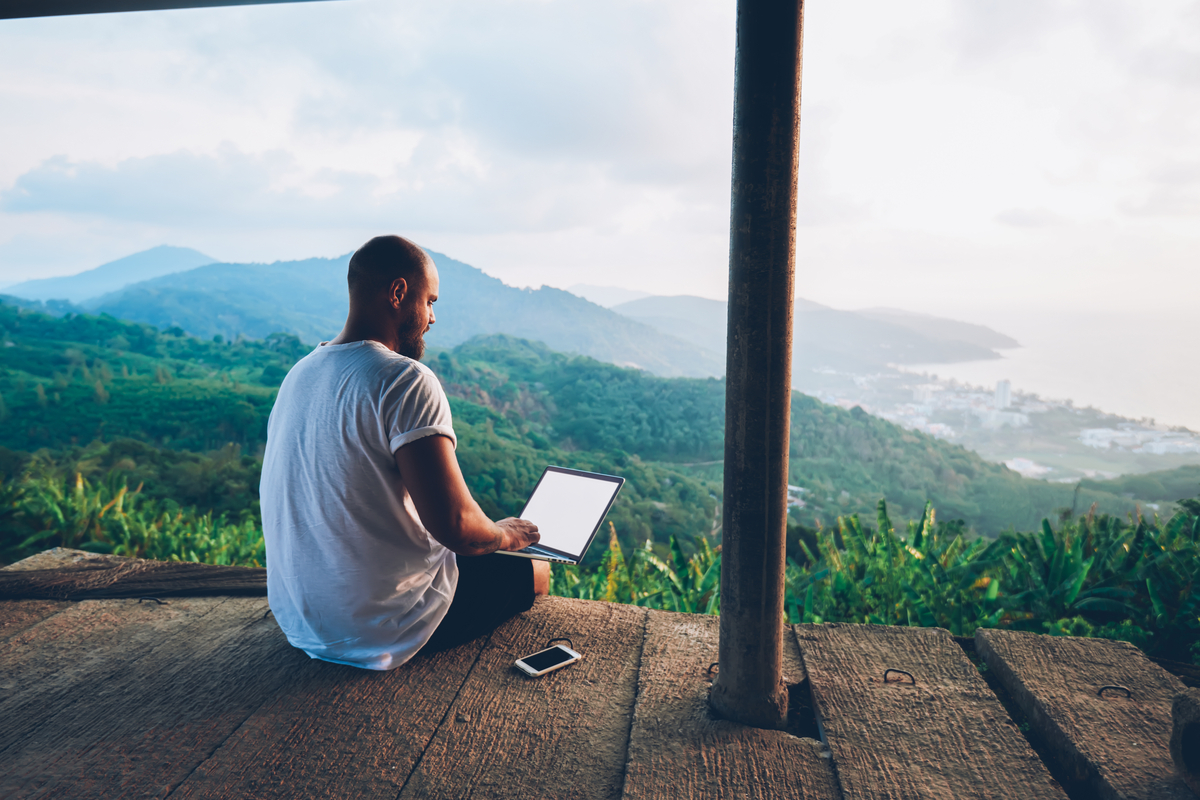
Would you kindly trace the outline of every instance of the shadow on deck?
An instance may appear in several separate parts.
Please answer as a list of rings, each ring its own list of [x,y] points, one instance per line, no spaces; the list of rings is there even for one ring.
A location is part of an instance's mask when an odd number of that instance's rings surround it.
[[[794,626],[785,638],[787,677],[802,705],[812,703],[825,742],[711,719],[707,712],[708,666],[717,659],[717,618],[549,597],[486,637],[381,674],[312,660],[289,646],[268,612],[266,597],[216,596],[165,599],[4,600],[0,611],[0,796],[11,797],[697,798],[1057,798],[1068,797],[960,646],[943,630],[846,625]],[[1044,736],[1048,757],[1073,797],[1192,797],[1174,776],[1168,750],[1171,698],[1183,685],[1126,644],[989,631],[976,639],[990,671]],[[570,637],[585,659],[540,679],[527,679],[512,664],[558,635]],[[15,567],[52,569],[73,556],[60,550]],[[1096,682],[1130,686],[1134,697],[1094,696]]]

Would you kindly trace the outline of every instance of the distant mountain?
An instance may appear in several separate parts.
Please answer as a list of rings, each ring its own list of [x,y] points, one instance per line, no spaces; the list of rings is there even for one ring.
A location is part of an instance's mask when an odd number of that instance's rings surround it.
[[[613,306],[612,310],[674,336],[692,342],[724,359],[726,343],[727,313],[727,302],[685,295],[681,296],[649,296]]]
[[[544,342],[558,351],[579,353],[622,366],[634,366],[662,376],[716,377],[724,374],[727,313],[724,301],[688,296],[646,296],[606,308],[570,292],[548,287],[533,290],[512,287],[476,268],[439,253],[430,252],[440,271],[443,289],[437,307],[437,322],[427,338],[431,346],[452,347],[478,335],[503,334]],[[348,256],[266,264],[209,264],[144,280],[82,303],[87,310],[165,328],[177,327],[200,338],[244,336],[259,339],[281,330],[312,343],[332,337],[340,329],[349,306],[345,284]],[[798,298],[796,302],[793,387],[807,391],[817,390],[826,371],[861,374],[885,370],[889,364],[942,363],[999,358],[992,348],[1014,346],[1014,340],[982,326],[888,309],[863,312],[841,311]],[[576,284],[576,290],[629,291]],[[109,270],[122,261],[92,271]]]
[[[960,341],[991,349],[996,348],[1002,349],[1020,347],[1019,341],[985,326],[963,322],[891,308],[871,308],[853,312],[860,316],[908,328],[930,339],[938,341]]]
[[[349,307],[345,282],[348,257],[261,264],[213,264],[141,282],[89,304],[89,310],[164,328],[177,327],[202,339],[214,336],[262,338],[277,331],[292,333],[308,343],[328,339],[339,331]],[[431,251],[440,273],[442,288],[436,309],[437,321],[427,338],[429,345],[451,347],[478,335],[501,333],[547,343],[558,351],[579,353],[622,366],[635,366],[663,376],[715,377],[723,372],[724,358],[559,289],[544,287],[536,290],[513,288],[467,264]]]
[[[162,245],[102,265],[74,275],[26,281],[5,287],[5,294],[33,300],[63,300],[79,303],[116,291],[127,285],[213,263],[216,259],[192,249]]]
[[[991,347],[1016,346],[1014,341],[1003,335],[984,327],[903,312],[889,311],[898,321],[856,312],[838,310],[798,298],[795,304],[793,352],[793,386],[801,389],[812,388],[808,377],[815,370],[831,370],[862,373],[885,369],[889,364],[946,363],[999,358]],[[724,354],[728,307],[725,302],[690,296],[652,296],[613,306],[613,310],[678,338],[693,342],[715,354]]]
[[[845,311],[810,304],[796,307],[794,342],[797,364],[807,367],[845,369],[857,363],[859,369],[878,369],[890,364],[949,363],[1000,358],[998,354],[989,348],[972,342],[949,338],[932,338],[911,328]]]
[[[604,307],[610,308],[618,304],[650,296],[649,293],[617,287],[582,284],[575,284],[568,288],[569,292]]]
[[[230,340],[240,335],[258,340],[278,331],[291,333],[310,343],[330,338],[342,327],[348,307],[345,280],[348,256],[337,259],[318,258],[269,264],[212,264],[138,283],[87,304],[93,313],[105,313],[120,319],[147,323],[163,329],[177,327],[197,337],[208,339],[219,334]]]

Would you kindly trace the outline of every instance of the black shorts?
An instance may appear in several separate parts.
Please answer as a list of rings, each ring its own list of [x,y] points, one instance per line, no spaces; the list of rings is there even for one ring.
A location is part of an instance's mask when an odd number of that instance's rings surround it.
[[[532,607],[535,597],[533,583],[533,564],[529,558],[490,554],[483,556],[457,556],[459,579],[453,600],[446,615],[422,651],[427,652],[447,649],[489,633],[506,620]]]

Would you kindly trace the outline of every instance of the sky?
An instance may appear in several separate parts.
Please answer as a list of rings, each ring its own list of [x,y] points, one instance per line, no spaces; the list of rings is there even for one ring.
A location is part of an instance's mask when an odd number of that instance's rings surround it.
[[[733,0],[340,0],[299,4],[0,21],[0,284],[73,273],[158,244],[193,247],[224,261],[268,261],[347,254],[375,233],[398,232],[516,285],[613,285],[656,293],[724,297],[726,291],[735,8]],[[1200,279],[1200,2],[1085,0],[809,0],[806,4],[797,273],[798,295],[841,308],[891,306],[996,324],[1025,315],[1079,312],[1152,317],[1192,313]]]

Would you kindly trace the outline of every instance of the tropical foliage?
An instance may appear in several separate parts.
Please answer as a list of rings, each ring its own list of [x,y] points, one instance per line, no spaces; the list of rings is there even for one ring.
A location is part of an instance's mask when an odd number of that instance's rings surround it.
[[[884,502],[879,503],[877,528],[862,523],[856,514],[838,519],[837,528],[817,530],[815,549],[801,542],[804,560],[788,559],[785,600],[790,622],[851,622],[947,628],[956,635],[971,636],[978,627],[999,627],[1060,635],[1094,636],[1130,641],[1156,656],[1200,663],[1200,500],[1189,500],[1165,523],[1138,517],[1127,521],[1104,515],[1062,520],[1056,528],[1048,520],[1034,533],[1009,532],[994,540],[969,537],[958,522],[938,522],[933,507],[898,531],[893,527]],[[622,602],[662,609],[706,613],[719,612],[720,550],[704,544],[689,558],[673,546],[670,559],[661,559],[649,548],[636,549],[627,557],[614,538],[599,568],[554,568],[552,592],[565,596]]]
[[[573,598],[616,602],[681,612],[715,614],[719,609],[720,552],[703,539],[693,556],[685,557],[676,539],[671,540],[669,554],[666,558],[660,557],[649,540],[631,551],[627,559],[614,527],[610,522],[609,545],[599,565],[593,568],[556,565],[551,573],[551,594]]]
[[[127,484],[114,481],[90,483],[79,473],[66,479],[51,465],[37,460],[21,480],[0,483],[0,528],[6,532],[4,557],[10,558],[57,545],[123,556],[229,565],[264,566],[265,556],[261,527],[256,517],[248,514],[236,520],[181,507],[171,501],[156,500],[143,495],[141,484],[131,491]]]
[[[235,444],[205,454],[156,448],[134,440],[120,439],[52,453],[47,450],[34,454],[0,450],[0,559],[10,561],[36,552],[46,541],[67,546],[84,540],[82,530],[96,530],[94,523],[76,530],[51,511],[51,498],[73,498],[76,484],[92,499],[88,508],[103,509],[123,487],[142,511],[183,513],[181,520],[195,518],[201,528],[227,524],[222,520],[258,520],[259,458],[245,456]],[[484,511],[495,519],[516,514],[547,463],[626,476],[628,481],[607,519],[615,524],[627,545],[655,538],[659,552],[666,553],[671,539],[684,542],[690,553],[697,536],[713,533],[719,487],[622,453],[568,452],[555,449],[536,450],[520,442],[506,421],[484,408],[455,401],[455,429],[459,440],[460,460],[468,485]],[[98,518],[103,536],[95,542],[116,543],[106,525],[112,521],[108,514]],[[592,548],[589,563],[597,563],[603,548]],[[181,551],[165,550],[185,559]],[[74,518],[64,511],[63,520]]]
[[[969,536],[960,521],[941,522],[928,504],[920,518],[895,528],[882,501],[873,527],[855,515],[839,518],[836,527],[807,531],[795,525],[789,532],[799,557],[787,560],[785,603],[791,622],[847,622],[944,627],[957,635],[971,636],[977,627],[1001,627],[1045,633],[1096,636],[1131,641],[1152,654],[1185,661],[1200,653],[1200,499],[1183,501],[1180,510],[1167,521],[1090,514],[1026,533],[1008,532],[993,540]],[[128,556],[222,564],[262,565],[266,560],[258,515],[218,516],[145,495],[141,486],[131,489],[115,475],[91,482],[78,472],[68,475],[48,459],[35,457],[19,479],[0,483],[0,528],[9,532],[7,557],[55,545]],[[607,523],[607,546],[592,566],[554,568],[551,592],[561,596],[610,601],[690,613],[720,612],[720,547],[702,535],[687,555],[674,535],[665,547],[646,536],[636,547],[623,546],[616,522]]]

